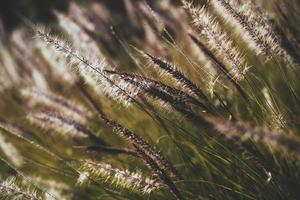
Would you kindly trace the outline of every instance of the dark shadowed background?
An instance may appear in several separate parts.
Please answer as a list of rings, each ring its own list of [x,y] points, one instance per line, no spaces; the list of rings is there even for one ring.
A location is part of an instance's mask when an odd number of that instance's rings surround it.
[[[24,19],[27,19],[33,22],[48,22],[54,20],[55,18],[52,13],[53,8],[54,9],[62,11],[66,10],[68,8],[68,4],[73,0],[7,0],[0,0],[0,15],[4,22],[6,27],[10,30],[17,25],[24,23]],[[122,13],[124,6],[123,0],[74,0],[78,3],[83,4],[87,4],[93,1],[96,2],[100,2],[105,4],[112,9],[118,11]],[[148,0],[147,2],[151,4],[155,0]],[[171,0],[175,3],[178,3],[178,0]]]

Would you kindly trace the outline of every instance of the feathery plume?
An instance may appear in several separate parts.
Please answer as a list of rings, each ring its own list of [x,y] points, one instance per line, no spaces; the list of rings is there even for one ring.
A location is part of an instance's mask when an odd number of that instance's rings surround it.
[[[300,139],[294,136],[289,134],[263,128],[257,127],[252,127],[242,122],[234,122],[229,120],[213,118],[214,117],[207,117],[206,119],[211,123],[212,123],[215,129],[229,137],[238,136],[241,140],[252,139],[258,142],[263,142],[271,146],[275,149],[284,149],[289,152],[293,153],[297,156],[300,156]]]
[[[35,124],[38,126],[47,130],[54,130],[60,133],[64,136],[80,138],[84,138],[88,137],[102,144],[104,144],[104,142],[97,137],[90,129],[83,125],[77,122],[72,119],[66,117],[59,113],[52,111],[44,111],[46,112],[35,113],[31,113],[27,115],[27,117],[31,123]]]
[[[65,56],[61,54],[57,54],[57,52],[55,48],[51,46],[45,46],[43,42],[39,40],[35,40],[34,44],[39,51],[41,55],[41,57],[45,60],[51,69],[52,74],[53,73],[61,79],[68,83],[73,84],[77,81],[78,78],[67,68],[65,67],[69,64]]]
[[[32,123],[46,130],[54,130],[63,135],[66,135],[70,137],[75,137],[84,138],[88,137],[89,133],[90,133],[89,130],[84,127],[83,126],[76,123],[72,120],[66,118],[57,113],[53,112],[42,112],[40,113],[31,113],[27,115],[28,120]]]
[[[214,51],[217,57],[221,60],[223,60],[226,65],[230,69],[233,76],[236,80],[240,80],[244,79],[244,77],[250,66],[247,65],[245,60],[237,48],[233,44],[227,34],[222,31],[220,26],[208,12],[205,6],[198,8],[194,7],[189,3],[184,0],[183,1],[184,6],[191,15],[193,20],[193,24],[196,29],[201,36],[205,39],[209,48]]]
[[[32,191],[29,190],[31,189],[25,188],[27,189],[22,189],[16,184],[16,180],[15,178],[11,178],[4,181],[0,182],[0,198],[6,199],[25,200],[40,200],[40,198],[38,198],[36,192]]]
[[[257,55],[262,54],[269,56],[271,55],[271,52],[275,49],[271,49],[275,46],[267,43],[267,40],[273,40],[273,38],[267,38],[261,34],[260,33],[259,29],[253,24],[255,23],[249,23],[252,21],[247,16],[243,16],[242,14],[237,12],[227,1],[223,0],[211,0],[210,3],[217,12],[230,22],[235,25],[235,26],[241,34],[249,46],[249,47],[255,51]],[[259,27],[262,28],[264,27]]]
[[[201,89],[200,89],[191,81],[186,77],[170,63],[161,59],[155,57],[149,54],[146,54],[151,60],[158,68],[159,69],[165,72],[178,82],[175,83],[181,84],[184,87],[188,89],[191,93],[198,97],[199,100],[203,103],[207,103],[207,98]]]
[[[103,116],[100,116],[103,121],[109,126],[113,128],[115,133],[118,135],[123,137],[133,144],[135,148],[137,148],[141,151],[157,164],[160,168],[162,170],[169,172],[173,176],[181,179],[181,175],[179,173],[173,166],[170,161],[165,158],[147,142],[137,135],[116,121],[107,118]]]
[[[267,110],[269,110],[271,114],[270,116],[269,112],[267,115],[271,117],[271,125],[276,129],[281,129],[285,127],[286,123],[282,114],[277,108],[276,104],[273,104],[276,102],[274,102],[268,89],[267,88],[263,88],[262,93],[265,98],[266,106]]]
[[[131,74],[123,72],[118,71],[114,70],[116,71],[108,71],[108,73],[116,74],[120,76],[123,80],[137,87],[142,91],[147,93],[148,92],[154,89],[157,89],[162,91],[170,95],[179,102],[181,102],[184,104],[190,104],[199,106],[203,108],[205,108],[205,104],[208,102],[204,102],[204,103],[180,90],[177,89],[169,86],[159,81],[154,80],[146,77],[134,74]]]
[[[32,179],[36,185],[38,185],[47,190],[47,193],[45,193],[45,200],[54,200],[52,199],[66,200],[70,198],[71,198],[71,188],[67,185],[65,183],[59,182],[55,180],[49,179],[44,179],[41,177],[32,177]]]
[[[163,83],[149,79],[140,76],[127,74],[125,73],[121,73],[125,82],[126,81],[140,88],[146,95],[150,97],[156,101],[161,102],[162,107],[166,108],[170,110],[175,110],[180,113],[184,115],[188,118],[193,120],[198,123],[206,124],[201,117],[193,112],[190,107],[189,103],[200,106],[201,108],[206,109],[202,112],[206,112],[207,109],[206,106],[199,102],[197,100],[181,91],[163,84]]]
[[[109,69],[108,65],[104,59],[100,60],[100,62],[97,62],[97,58],[94,63],[89,60],[88,59],[72,49],[71,47],[60,40],[54,38],[48,33],[43,30],[37,30],[36,33],[38,37],[45,41],[45,43],[56,48],[57,51],[63,53],[66,57],[70,59],[70,62],[77,66],[76,68],[80,71],[80,74],[84,74],[92,78],[96,82],[95,88],[99,89],[105,94],[114,99],[122,103],[123,105],[128,106],[132,103],[132,99],[139,93],[138,89],[130,84],[123,82],[125,81],[119,80],[117,76],[107,74],[105,71],[107,68]]]
[[[84,160],[82,165],[79,170],[88,174],[95,180],[101,179],[111,183],[112,184],[131,190],[138,191],[149,194],[154,191],[159,189],[160,185],[156,180],[148,178],[143,177],[141,173],[135,172],[131,172],[128,170],[123,170],[113,167],[109,164],[100,162],[96,162],[88,160]]]
[[[74,21],[63,14],[57,11],[54,12],[54,13],[58,19],[59,23],[60,26],[67,32],[71,39],[73,47],[81,52],[81,56],[85,57],[92,61],[96,61],[100,63],[99,67],[104,69],[110,69],[110,67],[106,61],[104,56],[101,53],[95,41],[77,24]],[[81,73],[81,74],[85,79],[88,83],[94,86],[97,85],[97,81],[88,73]]]
[[[282,57],[285,61],[291,64],[296,67],[300,67],[300,63],[297,60],[284,46],[280,44],[280,37],[276,34],[274,29],[270,23],[270,21],[266,15],[256,7],[254,7],[253,2],[249,1],[241,6],[237,5],[231,0],[211,0],[210,3],[215,9],[221,15],[235,26],[237,30],[247,43],[251,49],[255,51],[257,55],[262,54],[270,58],[274,55],[278,55]]]
[[[245,92],[239,84],[234,78],[231,74],[227,69],[225,65],[217,59],[215,55],[197,38],[191,34],[189,34],[189,35],[191,39],[203,53],[209,61],[210,60],[216,67],[217,65],[218,71],[219,71],[223,74],[224,74],[227,79],[231,82],[244,98],[247,99],[247,96]],[[217,79],[213,80],[216,81]]]
[[[170,191],[176,198],[178,200],[184,200],[183,196],[182,195],[178,189],[176,187],[172,180],[167,176],[165,172],[161,170],[157,164],[149,157],[145,154],[145,152],[140,149],[138,148],[140,147],[136,147],[138,152],[143,159],[143,160],[145,163],[156,177],[160,179],[162,182]]]
[[[65,114],[66,115],[71,117],[77,120],[82,122],[86,122],[92,115],[92,113],[83,106],[75,102],[68,100],[62,96],[55,94],[52,93],[48,91],[44,92],[35,88],[25,88],[20,90],[21,94],[25,97],[30,98],[31,102],[33,105],[38,103],[55,109]]]
[[[255,40],[258,42],[263,42],[266,47],[272,52],[268,52],[273,54],[275,50],[275,53],[278,47],[279,49],[279,35],[278,35],[274,32],[274,28],[270,22],[270,18],[266,13],[266,12],[261,11],[259,7],[254,5],[253,2],[249,1],[239,5],[237,4],[232,0],[227,0],[226,4],[227,4],[228,9],[230,9],[237,15],[238,15],[236,19],[233,19],[233,23],[237,23],[240,21],[244,22],[244,26],[248,26],[247,31],[252,31],[254,35],[255,34],[258,39],[264,40],[265,41],[261,41]],[[248,28],[253,28],[252,30]]]

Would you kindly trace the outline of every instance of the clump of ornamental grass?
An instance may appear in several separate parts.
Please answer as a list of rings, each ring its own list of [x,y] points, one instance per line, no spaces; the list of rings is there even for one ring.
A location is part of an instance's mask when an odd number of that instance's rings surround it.
[[[300,83],[297,68],[299,57],[299,46],[295,37],[300,21],[289,17],[284,11],[291,8],[288,2],[284,8],[276,0],[268,2],[283,12],[277,13],[248,1],[212,0],[200,3],[183,0],[179,4],[167,0],[146,2],[125,0],[117,9],[108,1],[87,3],[85,7],[72,2],[67,12],[52,10],[57,22],[56,33],[39,26],[18,29],[7,32],[0,19],[0,177],[22,177],[22,183],[9,179],[0,183],[0,199],[130,199],[135,200],[148,199],[299,199],[300,176],[299,108]],[[282,18],[291,22],[282,27]]]

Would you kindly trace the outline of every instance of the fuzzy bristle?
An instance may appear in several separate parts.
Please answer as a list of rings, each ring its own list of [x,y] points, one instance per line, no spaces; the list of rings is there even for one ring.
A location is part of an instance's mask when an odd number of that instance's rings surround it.
[[[300,139],[290,134],[259,127],[253,127],[242,122],[235,122],[228,120],[212,118],[208,118],[206,119],[214,125],[215,129],[229,137],[236,136],[243,140],[252,139],[258,142],[263,142],[271,146],[275,149],[283,149],[293,153],[299,157],[300,155]]]
[[[38,197],[35,191],[31,191],[31,190],[27,188],[23,189],[19,187],[16,183],[16,179],[15,178],[11,178],[4,181],[0,182],[0,198],[2,199],[6,199],[25,200],[42,200],[42,199]]]
[[[199,35],[205,39],[207,44],[209,48],[213,50],[218,58],[224,62],[229,69],[233,76],[237,80],[242,80],[245,76],[250,67],[246,62],[243,55],[240,52],[233,44],[229,36],[223,31],[218,23],[207,10],[208,9],[204,6],[200,8],[193,7],[191,4],[184,1],[184,5],[190,14],[192,18],[193,22],[192,22]]]
[[[100,89],[103,93],[114,99],[119,101],[126,106],[130,105],[133,98],[137,95],[139,91],[131,85],[125,84],[122,80],[118,80],[115,76],[105,73],[105,69],[109,68],[107,63],[104,59],[100,60],[90,60],[86,57],[82,56],[78,51],[74,51],[71,46],[62,41],[58,39],[53,37],[43,29],[37,29],[36,32],[37,36],[43,40],[47,44],[54,47],[57,51],[63,53],[70,61],[74,65],[75,65],[77,70],[79,70],[80,74],[84,74],[84,77],[88,76],[96,83],[95,87]]]
[[[106,124],[113,128],[116,134],[117,134],[123,137],[133,144],[134,146],[144,153],[150,158],[163,170],[170,172],[171,175],[178,178],[181,178],[181,176],[177,170],[173,167],[170,161],[169,161],[165,158],[147,142],[137,135],[116,121],[107,118],[103,116],[101,116],[102,120],[104,120]]]
[[[123,170],[113,167],[109,164],[100,162],[96,162],[88,160],[84,160],[82,166],[80,167],[80,171],[85,172],[90,176],[97,180],[100,179],[105,180],[105,182],[108,182],[114,185],[118,186],[132,190],[140,191],[140,192],[149,194],[150,193],[160,188],[160,184],[155,180],[150,178],[144,177],[139,173],[137,172],[131,172],[128,170]]]
[[[82,122],[86,122],[91,116],[91,112],[88,110],[83,106],[77,103],[67,99],[65,97],[52,93],[48,91],[42,91],[35,88],[25,88],[21,90],[20,89],[21,94],[25,97],[30,99],[30,103],[34,105],[37,104],[41,104],[48,107],[55,109],[58,111],[63,112],[64,114]]]

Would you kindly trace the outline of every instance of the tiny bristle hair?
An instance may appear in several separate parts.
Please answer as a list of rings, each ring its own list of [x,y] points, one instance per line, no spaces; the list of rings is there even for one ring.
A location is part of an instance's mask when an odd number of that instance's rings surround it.
[[[27,188],[20,188],[20,187],[16,182],[16,178],[9,178],[4,181],[1,181],[0,184],[0,198],[3,199],[7,199],[26,200],[40,200],[42,199],[37,196],[36,192],[31,189]]]
[[[90,129],[84,125],[60,113],[47,109],[47,110],[40,112],[33,113],[29,113],[27,116],[28,120],[35,125],[42,128],[46,130],[53,130],[65,136],[73,138],[86,138],[88,137],[101,143],[103,143]]]
[[[292,153],[300,158],[300,139],[292,134],[280,132],[276,130],[271,130],[266,128],[251,126],[243,122],[239,121],[232,121],[225,119],[221,119],[212,117],[208,117],[207,120],[212,123],[215,129],[219,132],[226,135],[227,137],[231,137],[236,136],[240,138],[240,140],[244,140],[251,139],[257,142],[262,142],[273,147],[274,149],[278,150],[282,149]]]
[[[189,3],[187,1],[183,0],[184,6],[191,16],[193,21],[192,24],[198,34],[205,40],[207,45],[214,53],[229,69],[236,80],[239,81],[244,79],[246,74],[250,67],[246,62],[243,55],[241,53],[234,45],[232,41],[228,35],[222,30],[218,22],[214,18],[208,11],[206,7],[204,6],[200,8],[194,7]]]
[[[25,97],[30,98],[31,102],[35,104],[36,103],[42,104],[45,106],[50,107],[64,113],[64,114],[72,117],[77,120],[84,122],[88,120],[90,118],[92,113],[87,109],[83,106],[73,101],[69,100],[62,96],[57,94],[55,94],[49,91],[43,91],[36,88],[24,88],[20,90],[21,94]]]
[[[118,135],[123,137],[133,144],[134,147],[140,149],[138,150],[142,151],[158,165],[160,169],[170,173],[170,175],[179,179],[182,179],[182,177],[179,173],[173,166],[171,162],[161,155],[161,153],[159,152],[147,142],[143,139],[122,125],[116,121],[108,118],[104,116],[100,116],[103,121],[109,126],[113,128],[114,132]]]
[[[79,170],[83,173],[87,173],[91,177],[93,177],[93,180],[104,180],[104,181],[119,187],[125,188],[132,191],[137,191],[142,193],[149,194],[154,191],[159,190],[160,186],[159,182],[155,179],[148,178],[143,176],[140,172],[132,172],[127,169],[124,170],[114,167],[110,164],[101,162],[97,162],[89,160],[83,160],[81,166]]]
[[[53,75],[53,78],[56,79],[63,80],[67,83],[71,85],[72,85],[78,81],[78,77],[76,76],[67,68],[66,67],[69,63],[67,59],[64,55],[60,54],[57,54],[57,52],[55,48],[51,46],[45,46],[43,42],[39,40],[35,40],[34,44],[37,49],[39,52],[42,59],[46,62],[50,69]]]
[[[159,58],[153,56],[149,54],[146,54],[151,60],[154,64],[154,66],[157,66],[158,68],[166,73],[176,80],[176,82],[189,89],[189,93],[190,92],[197,96],[202,103],[207,103],[207,98],[201,89],[198,87],[184,75],[178,70],[177,70],[175,66],[174,66],[170,63]]]

